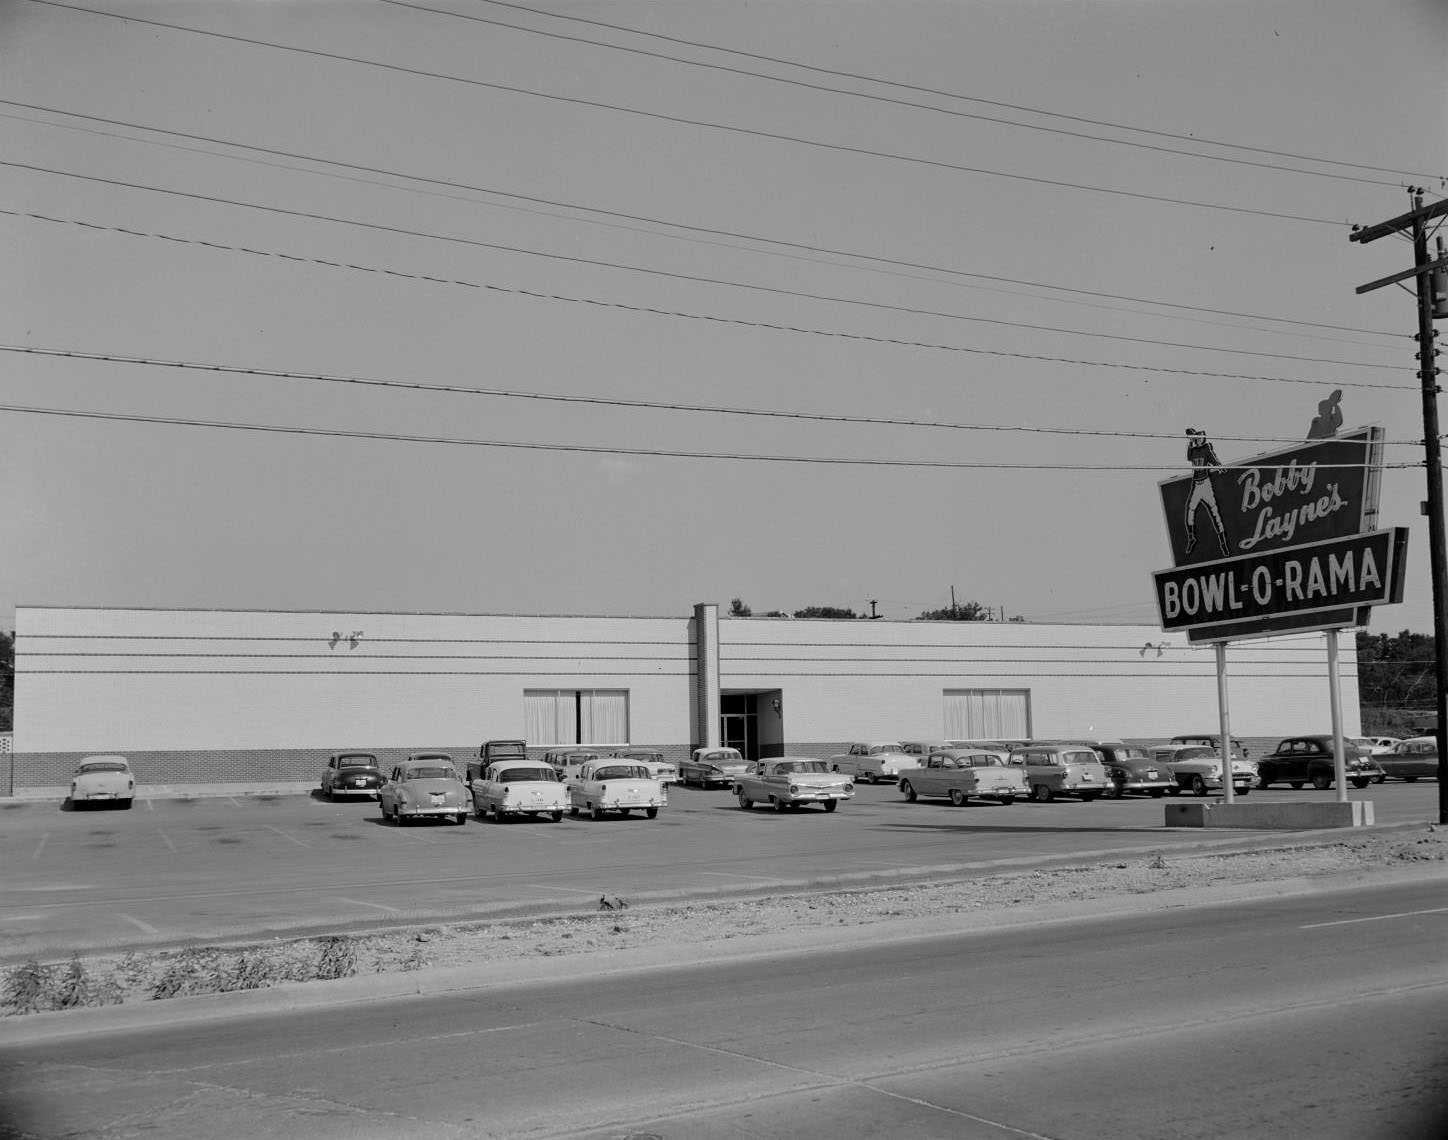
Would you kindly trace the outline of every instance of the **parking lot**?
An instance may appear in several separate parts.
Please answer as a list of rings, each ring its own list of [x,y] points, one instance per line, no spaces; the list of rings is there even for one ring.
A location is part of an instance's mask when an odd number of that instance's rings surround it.
[[[955,806],[942,802],[907,803],[893,786],[861,786],[838,813],[741,811],[727,792],[674,787],[658,819],[624,818],[428,823],[399,827],[383,823],[375,802],[328,803],[313,795],[138,798],[131,810],[71,810],[57,803],[4,804],[0,811],[0,857],[8,870],[0,894],[0,960],[105,948],[213,941],[422,921],[449,921],[597,909],[600,897],[644,902],[672,897],[700,897],[951,875],[1118,852],[1168,852],[1276,842],[1291,834],[1164,828],[1163,799]],[[1428,821],[1436,817],[1436,782],[1382,784],[1348,796],[1373,802],[1377,826]],[[1273,790],[1251,794],[1257,799],[1331,799],[1334,792]]]

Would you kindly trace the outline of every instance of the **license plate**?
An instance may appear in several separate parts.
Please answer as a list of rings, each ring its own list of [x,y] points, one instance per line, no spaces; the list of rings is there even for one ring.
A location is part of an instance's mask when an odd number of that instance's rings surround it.
[[[359,778],[354,780],[354,786],[361,788],[366,786],[366,779]]]

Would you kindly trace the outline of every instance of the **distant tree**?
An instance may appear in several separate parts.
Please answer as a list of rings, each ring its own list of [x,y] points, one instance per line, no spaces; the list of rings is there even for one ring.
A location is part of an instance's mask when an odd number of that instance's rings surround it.
[[[13,731],[14,654],[14,634],[0,631],[0,731]]]
[[[737,597],[731,600],[730,616],[735,617],[747,617],[752,616],[752,609],[739,598]]]
[[[853,619],[858,616],[853,609],[828,606],[810,606],[793,612],[794,618],[816,618]]]
[[[962,604],[955,604],[941,609],[922,612],[917,620],[976,621],[986,621],[991,619],[990,611],[978,603],[973,601]]]
[[[1417,727],[1432,723],[1435,719],[1436,662],[1433,636],[1404,630],[1395,636],[1359,632],[1356,641],[1360,709],[1363,731],[1373,735],[1413,735]]]
[[[784,611],[776,610],[771,610],[761,616],[772,618],[788,618],[790,615]]]

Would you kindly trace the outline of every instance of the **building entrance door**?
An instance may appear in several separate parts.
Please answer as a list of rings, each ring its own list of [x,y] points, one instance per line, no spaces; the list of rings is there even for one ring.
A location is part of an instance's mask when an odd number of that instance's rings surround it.
[[[758,757],[758,744],[756,728],[756,717],[751,707],[748,711],[725,711],[721,713],[721,745],[737,748],[747,761],[756,761]]]

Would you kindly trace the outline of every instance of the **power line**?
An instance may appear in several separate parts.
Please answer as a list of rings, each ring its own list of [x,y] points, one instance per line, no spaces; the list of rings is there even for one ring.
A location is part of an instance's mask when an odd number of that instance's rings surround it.
[[[538,299],[788,333],[1013,359],[1216,378],[1323,386],[1323,378],[1301,379],[1100,361],[954,345],[688,312],[412,273],[351,262],[340,262],[44,215],[0,208],[0,214],[40,221],[243,254],[449,286],[457,286]],[[719,285],[776,295],[910,315],[1109,340],[1126,343],[1394,372],[1395,366],[1167,341],[999,320],[730,281],[543,252],[288,209],[101,178],[0,160],[1,165],[241,208],[562,261],[615,269],[695,283]],[[1407,391],[1403,385],[1343,381],[1341,386]]]
[[[491,82],[297,46],[94,9],[52,0],[29,0],[33,3],[139,24],[346,63],[372,67],[414,77],[435,79],[531,98],[636,116],[651,120],[757,138],[845,154],[889,160],[1046,186],[1123,197],[1131,199],[1342,228],[1347,227],[1344,221],[1245,207],[1205,202],[1005,172],[934,159],[832,143],[802,137],[663,113]]]
[[[1303,155],[1271,149],[1140,127],[979,97],[836,69],[825,68],[800,61],[724,47],[705,42],[695,41],[573,15],[551,12],[500,0],[480,0],[494,6],[559,20],[594,26],[647,38],[795,68],[813,73],[877,84],[883,86],[1093,126],[1121,130],[1149,136],[1231,149],[1289,159],[1397,175],[1420,181],[1442,179],[1442,175],[1424,175],[1361,163]],[[383,0],[401,7],[423,7],[398,0]],[[1006,125],[1031,128],[1032,125],[1005,121]],[[843,92],[865,98],[876,98],[859,92]],[[774,76],[762,76],[780,82],[793,82]],[[926,107],[947,114],[953,113],[940,108]],[[1102,140],[1132,145],[1122,140]],[[457,15],[427,8],[439,14]],[[619,45],[598,43],[605,48]],[[536,32],[535,29],[517,28],[524,31]],[[1198,155],[1204,159],[1216,156]],[[1325,177],[1336,177],[1323,171]],[[689,64],[697,61],[678,60]]]
[[[906,269],[1020,287],[1051,290],[1075,296],[1155,306],[1187,312],[1263,321],[1300,327],[1400,338],[1404,335],[1334,324],[1184,304],[1007,277],[796,242],[756,234],[697,225],[628,212],[609,210],[574,202],[514,193],[493,188],[260,146],[122,120],[93,116],[37,104],[1,99],[0,104],[10,106],[262,154],[445,188],[654,226],[660,226],[711,237],[758,243],[800,252],[843,258],[899,269]],[[386,183],[373,183],[395,189],[410,189]]]
[[[477,439],[236,422],[1,404],[0,412],[155,425],[196,427],[339,439],[432,444],[503,449],[652,458],[669,458],[839,466],[961,470],[1058,470],[1111,472],[1144,471],[1180,472],[1180,464],[1071,464],[1034,461],[1018,463],[847,458],[680,451],[668,449],[612,447]],[[1360,469],[1360,464],[1318,464],[1320,470]],[[1380,469],[1417,468],[1421,463],[1382,463]],[[1245,465],[1225,464],[1220,467],[1225,471],[1250,469]]]
[[[1267,162],[1216,155],[1029,123],[799,80],[740,68],[694,60],[638,48],[538,29],[495,19],[436,8],[403,0],[380,0],[392,6],[630,54],[718,72],[748,77],[818,92],[839,95],[1014,128],[1192,158],[1315,177],[1321,177],[1396,188],[1402,185],[1401,177],[1422,181],[1433,176],[1396,171],[1383,171],[1401,176],[1395,181],[1282,166]],[[552,13],[512,4],[498,3],[500,7],[592,25],[732,55],[776,63],[807,71],[1011,109],[1023,112],[1203,144],[1363,170],[1382,169],[1355,163],[1282,154],[1278,152],[1093,120],[946,92],[842,71],[833,71],[804,63],[644,32],[630,27]]]
[[[275,369],[32,346],[0,344],[0,351],[26,355],[280,379],[449,394],[661,411],[697,413],[858,425],[929,428],[948,430],[1138,439],[1181,439],[1180,434],[1010,425],[994,425],[749,408],[518,390]],[[1295,443],[1295,438],[1216,435],[1217,441],[1272,444]],[[1384,441],[1386,445],[1422,446],[1422,440]]]

